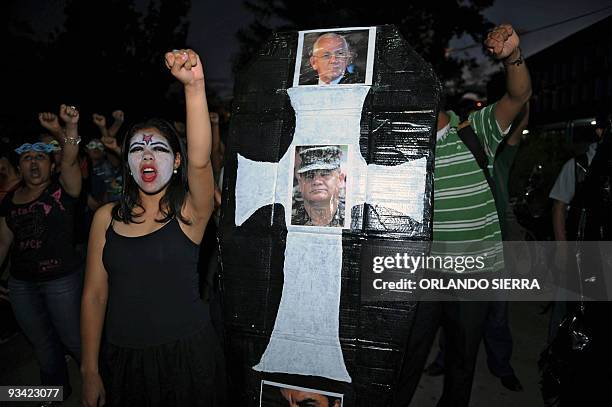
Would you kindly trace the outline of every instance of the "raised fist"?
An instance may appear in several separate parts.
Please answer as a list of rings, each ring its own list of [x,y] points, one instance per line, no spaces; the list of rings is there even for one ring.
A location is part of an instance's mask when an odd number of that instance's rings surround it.
[[[61,131],[61,126],[59,122],[58,117],[53,113],[47,112],[43,112],[38,114],[38,118],[40,123],[44,128],[53,133]]]
[[[186,86],[190,86],[203,85],[203,81],[204,79],[202,65],[198,55],[193,50],[187,49],[183,49],[165,53],[165,62],[167,67],[178,80]]]
[[[499,60],[507,58],[517,51],[519,46],[519,38],[511,25],[507,24],[503,24],[494,28],[487,36],[484,43],[485,48],[494,58]]]
[[[60,107],[60,118],[68,125],[77,125],[79,118],[79,112],[75,106],[68,106],[63,103]]]
[[[94,113],[92,117],[93,117],[93,121],[96,126],[99,127],[106,128],[106,120],[104,116],[96,113]]]
[[[116,137],[116,136],[124,121],[124,112],[120,110],[116,110],[112,112],[112,116],[114,120],[112,124],[108,130],[109,135],[112,137]]]
[[[119,147],[116,138],[111,136],[103,136],[102,138],[101,136],[101,141],[105,147],[111,150],[115,151],[120,148]]]
[[[112,112],[112,117],[113,117],[115,121],[122,122],[124,121],[124,112],[121,110],[116,110]]]

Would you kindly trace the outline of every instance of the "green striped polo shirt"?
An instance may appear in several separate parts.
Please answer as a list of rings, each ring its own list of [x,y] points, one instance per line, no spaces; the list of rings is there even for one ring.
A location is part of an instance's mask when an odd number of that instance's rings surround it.
[[[461,271],[465,273],[496,270],[503,267],[503,252],[501,232],[493,194],[482,171],[478,165],[472,153],[460,139],[457,132],[460,118],[453,112],[449,110],[450,126],[446,134],[437,141],[435,149],[433,232],[434,242],[431,255],[482,256],[486,257],[485,268]],[[472,113],[469,117],[470,124],[479,138],[489,159],[489,168],[491,172],[497,146],[504,138],[495,119],[494,104]]]

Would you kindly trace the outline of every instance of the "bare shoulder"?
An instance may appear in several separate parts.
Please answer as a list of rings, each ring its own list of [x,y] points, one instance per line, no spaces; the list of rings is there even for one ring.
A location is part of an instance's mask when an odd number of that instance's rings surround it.
[[[97,209],[95,213],[93,218],[92,227],[102,225],[105,227],[111,223],[112,217],[112,208],[116,205],[113,201],[112,203],[108,203],[103,205]]]

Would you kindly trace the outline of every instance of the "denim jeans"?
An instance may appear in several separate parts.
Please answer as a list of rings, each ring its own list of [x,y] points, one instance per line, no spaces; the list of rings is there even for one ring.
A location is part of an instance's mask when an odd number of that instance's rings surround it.
[[[80,307],[83,279],[83,274],[81,270],[54,280],[42,282],[31,282],[9,278],[9,295],[17,322],[28,339],[32,344],[40,366],[41,385],[47,385],[64,386],[64,397],[70,393],[69,378],[65,354],[69,353],[80,363],[81,352],[80,345]]]

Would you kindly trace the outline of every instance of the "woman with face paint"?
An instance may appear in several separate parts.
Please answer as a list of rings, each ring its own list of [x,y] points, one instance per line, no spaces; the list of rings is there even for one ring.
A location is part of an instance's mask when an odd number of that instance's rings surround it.
[[[202,65],[197,54],[188,49],[166,53],[165,61],[172,74],[184,85],[186,107],[187,152],[173,126],[167,122],[155,119],[133,126],[125,137],[122,153],[124,176],[123,194],[118,202],[102,206],[95,214],[90,235],[81,322],[82,330],[83,358],[81,369],[83,381],[83,401],[85,406],[213,406],[221,404],[225,392],[222,351],[211,324],[207,305],[200,300],[198,288],[198,264],[199,246],[207,223],[212,213],[214,188],[211,160],[211,128],[206,98]],[[106,340],[101,351],[103,324]]]
[[[16,318],[22,330],[32,344],[40,366],[41,385],[63,386],[65,399],[71,392],[65,356],[66,350],[79,362],[80,355],[79,317],[82,282],[82,260],[75,250],[73,244],[74,211],[81,188],[81,174],[77,159],[79,138],[77,128],[79,113],[74,107],[61,105],[60,116],[66,127],[56,135],[63,148],[61,163],[54,163],[53,153],[57,147],[44,142],[26,143],[15,150],[22,179],[18,188],[7,195],[0,206],[0,264],[10,254],[12,262],[8,287],[10,299]],[[56,114],[40,113],[40,120],[57,120]],[[62,171],[58,179],[52,176],[56,164],[61,164]]]

